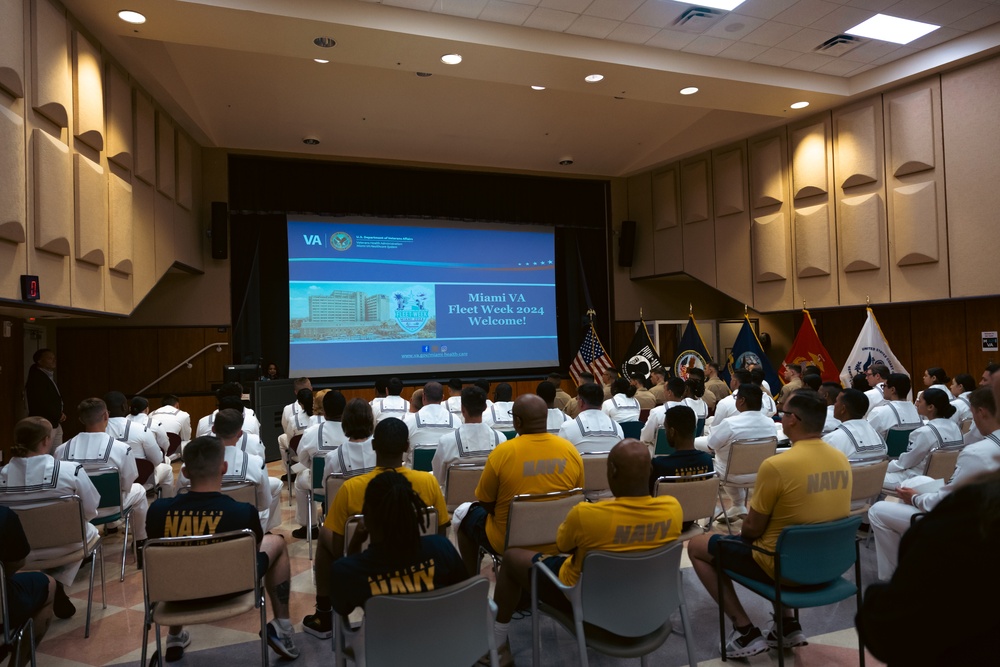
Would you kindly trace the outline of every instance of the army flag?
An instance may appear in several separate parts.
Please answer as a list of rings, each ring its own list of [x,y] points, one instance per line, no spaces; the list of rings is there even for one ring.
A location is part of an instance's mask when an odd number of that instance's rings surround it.
[[[614,365],[602,345],[591,322],[579,351],[570,366],[570,374],[577,385],[583,384],[579,373],[588,372],[595,376],[597,383],[601,383],[600,375],[603,371],[614,369]]]
[[[629,379],[633,373],[640,373],[643,377],[648,378],[652,369],[662,365],[649,335],[645,321],[641,319],[639,325],[625,355],[625,359],[620,367],[622,375]]]
[[[686,380],[688,376],[689,369],[695,367],[703,369],[713,360],[708,351],[700,332],[693,314],[689,314],[689,319],[677,347],[678,353],[673,365],[672,374]]]
[[[880,363],[888,367],[891,373],[898,373],[909,374],[892,352],[879,326],[871,308],[867,308],[867,317],[857,340],[843,367],[840,377],[845,387],[851,386],[851,380],[854,375],[862,373],[874,364]]]
[[[824,382],[840,382],[839,373],[829,353],[821,342],[808,310],[803,309],[803,321],[789,352],[784,361],[784,365],[799,364],[804,368],[809,365],[814,365],[819,368]]]
[[[752,366],[758,366],[763,370],[765,380],[773,392],[781,386],[779,378],[763,350],[760,342],[750,322],[749,317],[745,316],[743,325],[734,342],[728,357],[726,367],[720,371],[720,376],[728,383],[731,379],[734,370],[747,369]]]

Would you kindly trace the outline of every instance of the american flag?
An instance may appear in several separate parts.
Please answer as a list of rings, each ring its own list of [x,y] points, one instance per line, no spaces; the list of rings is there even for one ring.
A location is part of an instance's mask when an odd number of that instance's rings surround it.
[[[581,384],[580,373],[588,372],[599,378],[603,370],[611,370],[615,367],[602,345],[592,324],[591,324],[582,343],[579,351],[570,366],[570,375],[577,384]]]

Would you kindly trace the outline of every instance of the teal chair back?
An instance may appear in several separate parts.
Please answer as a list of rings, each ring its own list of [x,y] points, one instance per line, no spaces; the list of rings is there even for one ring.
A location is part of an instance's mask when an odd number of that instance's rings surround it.
[[[317,502],[325,502],[324,487],[324,481],[323,477],[325,469],[325,465],[326,461],[325,456],[317,456],[312,457],[312,484],[313,500]]]
[[[639,421],[630,421],[628,422],[621,422],[620,425],[624,434],[624,438],[628,438],[639,439],[644,424]]]
[[[103,469],[89,476],[100,496],[98,506],[99,516],[91,520],[92,525],[97,526],[116,521],[121,520],[121,493],[118,469]],[[112,508],[118,509],[117,511],[109,513],[100,512]]]
[[[704,433],[705,423],[705,418],[698,418],[696,425],[696,434],[695,432],[696,437],[702,437]]]
[[[840,578],[855,562],[857,553],[855,539],[862,517],[854,516],[826,523],[791,526],[784,529],[777,540],[776,551],[779,555],[781,577],[804,586],[825,584]]]
[[[886,435],[887,452],[889,457],[893,458],[897,458],[907,449],[910,435],[917,426],[915,425],[911,427],[894,427],[890,428]]]
[[[502,431],[502,432],[508,440],[510,440],[518,436],[516,430],[510,430],[508,431]]]
[[[657,431],[656,443],[654,455],[659,456],[674,454],[675,450],[668,442],[665,429],[661,427]]]
[[[419,471],[432,472],[432,461],[437,447],[422,447],[414,449],[413,456],[413,469]]]

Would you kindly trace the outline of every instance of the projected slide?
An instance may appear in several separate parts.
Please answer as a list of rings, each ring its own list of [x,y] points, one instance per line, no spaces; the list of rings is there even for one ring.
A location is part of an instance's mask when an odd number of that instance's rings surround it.
[[[294,376],[366,376],[447,371],[454,372],[554,366],[559,362],[556,329],[553,228],[357,218],[288,218],[290,373]]]

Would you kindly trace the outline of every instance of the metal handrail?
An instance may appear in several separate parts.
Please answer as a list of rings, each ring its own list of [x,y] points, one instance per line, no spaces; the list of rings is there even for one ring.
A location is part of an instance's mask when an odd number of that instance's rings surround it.
[[[221,352],[222,346],[228,346],[229,342],[217,342],[208,345],[187,358],[155,380],[136,392],[137,395],[141,395],[148,389],[154,386],[178,370],[182,367],[190,367],[190,362],[203,353],[214,347],[217,352]]]

